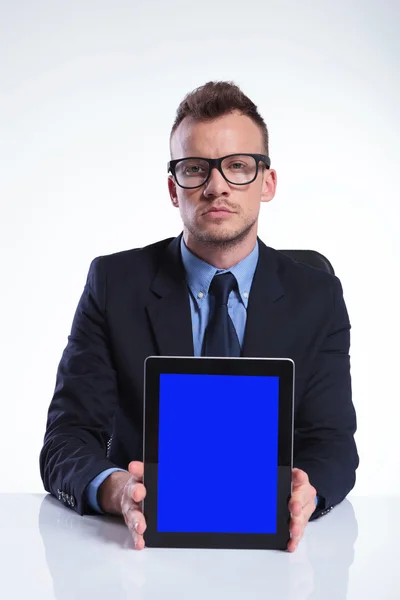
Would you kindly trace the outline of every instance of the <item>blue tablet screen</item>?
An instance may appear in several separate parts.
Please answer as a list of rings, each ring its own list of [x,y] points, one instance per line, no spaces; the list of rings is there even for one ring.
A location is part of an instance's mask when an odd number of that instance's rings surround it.
[[[279,377],[266,376],[206,375],[188,374],[160,374],[159,424],[158,505],[158,532],[276,533],[277,501],[278,417]]]

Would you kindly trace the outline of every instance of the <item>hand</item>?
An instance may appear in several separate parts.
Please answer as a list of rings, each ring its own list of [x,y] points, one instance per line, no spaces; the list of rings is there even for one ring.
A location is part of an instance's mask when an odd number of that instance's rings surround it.
[[[296,549],[304,532],[305,527],[316,508],[315,502],[316,492],[315,488],[310,484],[307,473],[295,467],[292,471],[292,495],[288,505],[291,516],[290,528],[291,538],[287,547],[288,551],[294,552]]]
[[[126,524],[131,533],[136,549],[144,549],[144,542],[143,535],[146,528],[146,524],[144,516],[142,513],[140,504],[146,495],[146,490],[142,482],[144,466],[142,462],[133,461],[128,464],[128,472],[122,471],[115,471],[101,484],[98,494],[98,499],[100,507],[105,513],[123,516]]]
[[[121,501],[121,505],[122,515],[129,530],[131,532],[136,549],[142,550],[145,545],[143,535],[146,529],[146,523],[145,518],[141,510],[140,504],[146,495],[146,489],[142,482],[144,469],[143,462],[133,461],[128,464],[128,469],[131,476],[124,486]]]

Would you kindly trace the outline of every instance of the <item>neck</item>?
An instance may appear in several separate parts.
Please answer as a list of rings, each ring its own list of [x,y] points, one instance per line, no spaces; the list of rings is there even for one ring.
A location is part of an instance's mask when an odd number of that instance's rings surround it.
[[[252,235],[248,235],[245,239],[238,241],[235,240],[230,243],[213,244],[209,242],[196,239],[185,229],[183,234],[185,243],[190,251],[204,261],[218,269],[228,270],[240,262],[250,254],[256,245],[257,235],[257,231]]]

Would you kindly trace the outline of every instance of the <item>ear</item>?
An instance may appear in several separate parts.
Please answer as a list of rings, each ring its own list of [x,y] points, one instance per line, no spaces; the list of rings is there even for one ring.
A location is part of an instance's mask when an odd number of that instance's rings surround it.
[[[179,207],[179,204],[177,194],[177,186],[171,174],[168,178],[168,188],[171,200],[173,206],[177,208]]]
[[[271,169],[266,169],[263,174],[263,178],[261,198],[261,202],[269,202],[274,198],[276,190],[277,182],[277,175],[275,170]]]

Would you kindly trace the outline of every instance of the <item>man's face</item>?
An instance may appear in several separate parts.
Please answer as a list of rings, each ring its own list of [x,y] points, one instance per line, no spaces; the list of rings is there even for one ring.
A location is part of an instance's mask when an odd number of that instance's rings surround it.
[[[276,174],[274,170],[268,170],[260,164],[256,180],[246,185],[235,185],[227,182],[217,169],[213,169],[210,178],[203,186],[193,189],[185,189],[178,186],[171,175],[168,180],[169,191],[173,205],[179,208],[184,227],[185,241],[198,242],[217,246],[234,245],[249,236],[256,238],[260,202],[267,202],[274,197],[276,185]],[[178,127],[171,140],[171,150],[172,160],[189,157],[218,158],[232,154],[251,153],[265,154],[261,131],[249,117],[234,112],[210,121],[195,121],[187,116]]]

